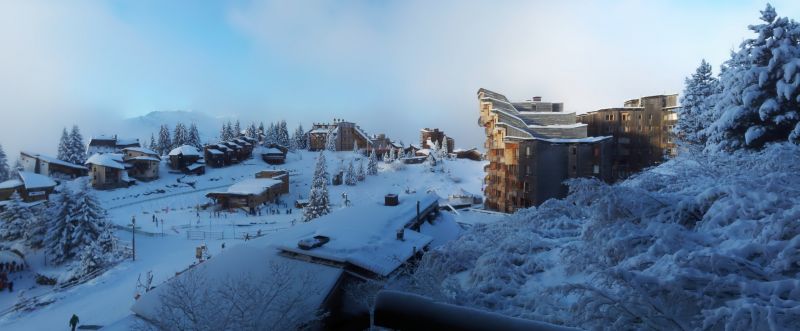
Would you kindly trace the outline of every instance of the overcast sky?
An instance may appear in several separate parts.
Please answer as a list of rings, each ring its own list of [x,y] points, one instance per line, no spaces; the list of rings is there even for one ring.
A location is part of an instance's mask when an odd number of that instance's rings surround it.
[[[745,26],[756,22],[765,1],[703,1],[529,1],[153,1],[1,1],[0,14],[0,143],[12,155],[22,148],[54,154],[61,127],[79,124],[85,136],[101,133],[112,134],[119,119],[140,116],[156,110],[188,110],[252,121],[287,120],[291,126],[342,118],[358,123],[370,133],[384,132],[407,143],[417,140],[420,127],[440,127],[455,139],[459,148],[482,145],[482,131],[477,125],[476,89],[484,86],[519,100],[541,95],[545,100],[564,102],[567,111],[583,112],[622,104],[623,100],[645,95],[681,92],[683,79],[705,58],[716,68],[743,39],[750,36]],[[798,17],[800,1],[772,1],[780,15]]]

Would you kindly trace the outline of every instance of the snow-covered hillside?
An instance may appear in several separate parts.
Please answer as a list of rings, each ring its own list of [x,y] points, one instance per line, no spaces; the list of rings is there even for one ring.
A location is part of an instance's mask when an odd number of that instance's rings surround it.
[[[42,253],[33,253],[27,258],[32,271],[15,275],[15,293],[0,292],[0,330],[45,330],[62,328],[73,313],[80,316],[81,324],[94,325],[114,325],[118,329],[129,329],[133,321],[128,318],[136,290],[137,280],[152,271],[156,286],[196,262],[195,247],[205,244],[212,256],[221,253],[223,242],[229,248],[244,242],[244,236],[255,237],[260,233],[268,236],[302,221],[302,211],[291,207],[295,199],[307,198],[317,152],[289,153],[286,165],[278,167],[290,170],[290,193],[280,198],[288,206],[266,205],[257,217],[240,212],[216,214],[208,211],[197,212],[196,205],[211,202],[204,195],[213,190],[220,190],[242,179],[251,178],[257,171],[275,168],[256,158],[226,168],[209,168],[204,176],[187,176],[170,172],[163,161],[160,180],[139,183],[129,188],[95,192],[102,205],[107,209],[111,221],[121,227],[130,227],[131,219],[136,217],[136,261],[125,261],[90,282],[60,291],[53,291],[51,287],[34,285],[33,273],[56,275],[63,271],[63,267],[45,266]],[[484,163],[465,160],[449,160],[444,165],[445,172],[432,172],[423,164],[398,168],[379,162],[380,173],[354,185],[329,186],[333,212],[344,207],[342,194],[346,193],[352,205],[382,203],[385,193],[432,192],[444,197],[463,191],[480,193]],[[327,152],[328,170],[332,173],[357,156],[352,152]],[[499,215],[472,215],[468,212],[446,217],[459,221],[462,214],[467,223],[476,223],[475,219],[499,219]],[[31,311],[10,311],[10,307],[21,301],[32,307],[38,302],[42,304]],[[119,229],[115,234],[130,245],[132,233]],[[458,233],[439,233],[436,238],[454,238]],[[438,240],[434,245],[441,245],[444,241]],[[287,209],[293,209],[292,214],[287,214]],[[446,231],[459,231],[457,227]]]
[[[154,111],[145,115],[126,119],[122,121],[118,134],[123,137],[127,137],[143,139],[142,141],[148,141],[151,133],[157,136],[159,129],[161,125],[167,125],[170,129],[174,128],[177,123],[182,123],[188,127],[192,123],[196,124],[203,142],[216,140],[220,133],[220,129],[223,123],[229,121],[235,121],[235,119],[223,117],[219,118],[201,112],[193,111]],[[112,134],[116,132],[109,132],[105,134]]]

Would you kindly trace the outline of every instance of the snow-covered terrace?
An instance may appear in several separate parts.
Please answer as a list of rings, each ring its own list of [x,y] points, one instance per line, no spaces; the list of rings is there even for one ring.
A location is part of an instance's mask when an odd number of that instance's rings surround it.
[[[437,207],[439,197],[433,194],[402,195],[398,206],[387,206],[376,203],[346,208],[327,215],[308,223],[293,227],[285,232],[281,239],[274,242],[276,247],[293,256],[316,258],[340,264],[351,264],[381,276],[386,276],[395,270],[430,243],[434,238],[408,228],[413,224],[417,216],[417,204],[419,200],[421,213]],[[316,236],[328,237],[330,241],[319,247],[308,250],[301,249],[297,244],[302,240],[312,238]],[[398,230],[404,230],[403,240],[397,239]]]

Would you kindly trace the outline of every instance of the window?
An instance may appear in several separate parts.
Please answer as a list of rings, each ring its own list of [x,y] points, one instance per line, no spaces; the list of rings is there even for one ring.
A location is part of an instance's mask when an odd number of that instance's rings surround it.
[[[576,155],[577,153],[577,147],[572,147],[572,155]]]
[[[532,173],[530,166],[531,165],[526,165],[526,173],[527,175],[531,175]]]
[[[600,170],[600,169],[599,165],[593,165],[593,173],[595,174],[599,174]]]
[[[531,150],[530,146],[526,146],[526,156],[530,157],[531,155]]]

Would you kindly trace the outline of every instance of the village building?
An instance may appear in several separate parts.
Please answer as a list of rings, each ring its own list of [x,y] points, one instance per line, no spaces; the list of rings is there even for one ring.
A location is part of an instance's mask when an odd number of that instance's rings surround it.
[[[346,121],[341,119],[334,119],[332,123],[314,123],[307,135],[309,144],[308,149],[311,151],[317,151],[325,149],[328,137],[331,136],[334,141],[334,148],[338,151],[352,151],[356,145],[359,150],[370,150],[372,147],[372,142],[368,135],[355,123]]]
[[[91,184],[93,188],[100,189],[110,189],[124,187],[128,187],[136,182],[129,177],[123,154],[106,153],[104,154],[93,154],[86,162],[90,169]]]
[[[210,192],[205,196],[212,199],[222,209],[245,208],[248,212],[255,213],[255,209],[259,206],[263,204],[274,202],[280,195],[288,193],[288,188],[289,176],[288,171],[277,171],[273,172],[263,171],[257,174],[255,178],[247,179],[236,183],[231,186],[225,191]]]
[[[564,112],[563,103],[542,102],[540,96],[528,101],[511,103],[504,95],[481,88],[477,93],[479,102],[479,125],[484,128],[486,136],[486,157],[489,163],[485,168],[485,205],[487,209],[507,212],[538,205],[549,199],[566,197],[567,188],[563,183],[566,179],[582,177],[594,177],[607,181],[611,181],[612,136],[587,136],[587,124],[576,123],[576,114]]]
[[[274,145],[273,146],[261,149],[260,152],[263,161],[269,164],[276,165],[285,163],[286,156],[288,152],[288,148],[282,146]]]
[[[27,152],[24,151],[20,153],[20,163],[24,171],[35,173],[56,178],[62,178],[69,179],[88,175],[88,169],[84,166],[75,164],[40,154]]]
[[[377,154],[379,158],[382,158],[384,154],[388,153],[392,150],[395,150],[395,152],[399,152],[403,150],[403,146],[398,143],[393,141],[384,134],[382,132],[381,134],[372,135],[371,142],[372,147]]]
[[[110,136],[102,135],[95,136],[90,139],[87,149],[87,155],[110,153],[121,153],[123,149],[133,147],[141,147],[138,139],[132,139],[118,138],[117,135]]]
[[[208,145],[204,147],[204,158],[207,165],[213,167],[217,168],[222,167],[226,165],[226,153],[222,151],[214,145]]]
[[[58,184],[48,176],[26,171],[18,171],[18,179],[12,179],[0,183],[0,201],[9,200],[16,191],[25,202],[33,202],[37,201],[48,200],[50,195]]]
[[[483,154],[475,148],[473,148],[468,150],[460,149],[454,149],[452,153],[456,158],[463,159],[467,159],[475,161],[479,161],[483,160]]]
[[[205,174],[205,162],[201,153],[196,147],[188,145],[182,145],[171,150],[168,155],[169,157],[169,164],[170,168],[179,171],[186,173],[199,174]]]
[[[123,154],[122,158],[123,162],[126,167],[129,176],[144,181],[156,180],[159,176],[159,171],[161,159],[157,152],[147,149],[139,147],[127,147],[122,150]]]
[[[437,128],[432,129],[430,128],[424,128],[420,130],[420,144],[421,148],[426,149],[434,149],[438,146],[444,146],[445,139],[447,143],[447,153],[453,153],[454,148],[455,144],[454,139],[445,135],[444,131],[441,131]]]
[[[592,135],[608,135],[613,136],[613,156],[612,175],[615,180],[623,179],[646,168],[663,162],[665,158],[675,156],[677,151],[672,132],[677,120],[678,94],[648,96],[625,101],[623,107],[602,109],[578,115],[578,121],[588,125],[588,133]]]

